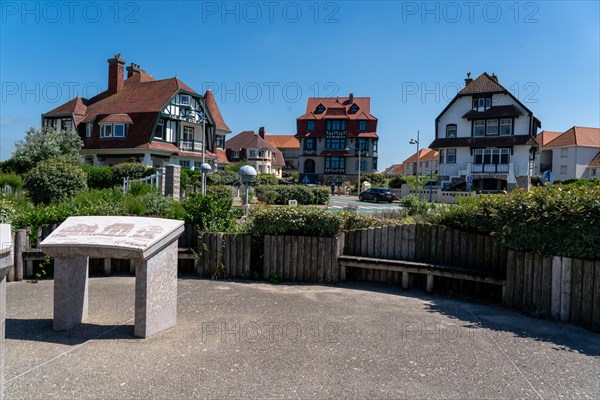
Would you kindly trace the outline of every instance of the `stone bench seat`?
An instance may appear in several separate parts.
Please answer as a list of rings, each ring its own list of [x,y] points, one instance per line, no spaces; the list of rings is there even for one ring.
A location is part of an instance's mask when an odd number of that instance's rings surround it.
[[[505,279],[492,271],[484,271],[454,266],[423,262],[400,260],[384,259],[368,257],[343,255],[338,258],[341,270],[341,277],[345,277],[345,269],[349,267],[398,272],[402,272],[402,284],[405,289],[408,289],[408,278],[410,273],[421,274],[427,276],[427,292],[433,292],[433,278],[434,276],[499,285],[505,285]]]

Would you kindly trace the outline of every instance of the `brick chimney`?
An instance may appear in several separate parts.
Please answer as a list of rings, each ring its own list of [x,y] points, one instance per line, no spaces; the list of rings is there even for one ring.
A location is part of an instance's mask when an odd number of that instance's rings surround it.
[[[121,58],[120,54],[116,54],[113,59],[108,59],[107,61],[109,65],[108,74],[108,92],[112,94],[116,93],[123,89],[124,85],[124,70],[125,60]]]
[[[260,127],[259,130],[259,136],[264,139],[265,137],[265,129],[264,127]]]
[[[126,68],[127,74],[127,78],[129,78],[133,76],[134,74],[138,74],[142,73],[142,71],[139,65],[132,63],[131,64],[131,65],[127,67]]]
[[[469,71],[467,74],[467,78],[465,80],[465,86],[468,86],[472,81],[473,83],[473,79],[471,78],[471,74]]]
[[[352,104],[353,104],[353,100],[354,98],[353,93],[349,93],[349,103]]]

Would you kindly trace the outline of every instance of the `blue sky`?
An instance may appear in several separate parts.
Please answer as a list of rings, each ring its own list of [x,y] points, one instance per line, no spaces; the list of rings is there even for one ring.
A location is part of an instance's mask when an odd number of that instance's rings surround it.
[[[379,169],[404,160],[416,149],[407,143],[420,129],[422,146],[433,141],[434,120],[463,84],[468,71],[475,77],[484,72],[498,74],[501,83],[510,90],[542,121],[542,129],[563,131],[574,125],[600,127],[600,10],[598,1],[565,1],[385,2],[337,1],[161,2],[157,1],[103,2],[1,2],[0,69],[1,92],[0,159],[8,159],[27,127],[40,125],[40,115],[78,95],[90,97],[107,87],[107,59],[119,52],[128,63],[135,62],[158,79],[177,76],[198,92],[212,86],[225,119],[234,133],[265,126],[268,133],[295,134],[297,117],[305,112],[307,96],[348,95],[371,97],[371,112],[379,119],[380,151]]]

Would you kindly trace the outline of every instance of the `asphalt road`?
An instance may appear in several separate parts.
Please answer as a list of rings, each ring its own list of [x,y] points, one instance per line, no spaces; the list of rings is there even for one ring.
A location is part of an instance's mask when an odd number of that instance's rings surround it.
[[[355,196],[331,196],[329,202],[328,209],[332,211],[341,211],[347,209],[351,209],[361,213],[372,213],[394,211],[399,211],[399,202],[391,203],[360,202]]]
[[[535,319],[503,309],[376,285],[348,284],[335,286],[293,285],[179,279],[178,326],[145,340],[133,338],[134,277],[111,277],[90,279],[90,316],[87,322],[67,332],[53,332],[52,327],[52,280],[39,283],[12,282],[7,285],[6,399],[110,399],[267,398],[376,398],[513,399],[599,398],[600,389],[600,336],[576,327]]]

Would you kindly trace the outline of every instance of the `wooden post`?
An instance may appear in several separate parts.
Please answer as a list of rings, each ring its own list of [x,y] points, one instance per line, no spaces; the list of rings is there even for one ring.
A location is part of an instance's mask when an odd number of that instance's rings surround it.
[[[514,307],[514,296],[515,274],[515,255],[514,251],[510,250],[507,255],[506,274],[504,289],[503,294],[503,303],[507,306]]]
[[[343,255],[345,251],[344,247],[345,239],[345,234],[341,233],[336,239],[337,245],[337,250],[333,259],[332,260],[332,282],[345,281],[346,279],[346,274],[345,267],[341,268],[339,264],[339,256]]]
[[[15,232],[14,247],[14,251],[15,255],[14,262],[14,280],[19,281],[23,280],[24,274],[24,267],[23,252],[27,250],[28,246],[28,239],[27,232],[25,229],[21,229]]]
[[[461,253],[462,251],[466,252],[468,250],[462,248],[461,241],[461,231],[457,229],[452,230],[453,237],[452,241],[453,245],[452,256],[452,260],[451,264],[459,266],[463,266],[461,258]]]
[[[402,274],[402,285],[403,289],[408,290],[409,286],[409,273],[405,271],[403,271]]]
[[[561,296],[562,274],[562,257],[555,256],[552,260],[552,279],[551,302],[551,316],[556,319],[559,319],[561,314]]]
[[[284,241],[284,258],[282,263],[283,265],[283,272],[282,277],[284,281],[289,281],[291,276],[291,240],[292,240],[291,236],[285,236]]]
[[[546,317],[551,317],[552,299],[552,257],[548,257],[544,256],[542,260],[542,299],[541,301],[542,309],[541,314]]]
[[[295,236],[290,238],[290,242],[291,246],[290,251],[290,263],[289,261],[290,269],[290,275],[289,279],[293,282],[297,281],[297,275],[298,265],[297,261],[298,253],[298,238],[299,237]]]
[[[582,301],[583,279],[583,260],[579,259],[572,259],[572,265],[571,294],[570,298],[571,302],[570,307],[570,322],[577,325],[581,325],[581,309]]]
[[[543,307],[542,302],[542,276],[543,262],[543,258],[539,253],[535,253],[533,257],[533,276],[532,293],[533,291],[532,300],[532,304],[535,309],[538,313],[542,312]]]
[[[593,306],[592,317],[592,329],[596,330],[600,330],[600,261],[595,261],[594,275],[593,297],[592,302]]]
[[[429,260],[434,263],[439,263],[438,258],[438,244],[439,226],[437,225],[431,225],[430,228],[430,245],[429,256],[428,260]]]
[[[322,283],[324,279],[324,269],[326,261],[326,252],[330,250],[327,247],[327,240],[323,238],[319,238],[318,242],[317,263],[317,282]]]
[[[522,252],[516,252],[515,276],[514,293],[514,307],[519,310],[523,310],[523,288],[525,264],[525,254]]]
[[[566,322],[570,321],[570,313],[571,291],[572,269],[572,259],[567,257],[562,257],[562,270],[561,299],[560,318],[562,322]]]
[[[529,311],[532,304],[533,286],[533,265],[532,267],[533,259],[533,254],[530,252],[526,252],[524,255],[523,281],[523,307]]]
[[[305,263],[304,259],[306,251],[305,250],[306,245],[304,237],[300,236],[297,239],[297,252],[296,265],[297,263],[296,272],[296,280],[300,282],[304,282],[304,263]]]
[[[250,276],[251,258],[251,244],[252,238],[250,234],[244,234],[243,237],[243,267],[242,271],[245,276]],[[238,254],[242,254],[242,250],[240,250]]]
[[[470,233],[461,231],[460,234],[460,264],[458,264],[462,267],[468,267],[469,263],[469,251],[471,250],[469,244],[469,234]]]
[[[311,261],[309,265],[310,271],[310,281],[315,283],[318,279],[318,265],[319,243],[319,238],[313,237],[311,241],[312,242],[311,251]]]
[[[233,278],[234,274],[233,269],[231,263],[231,246],[230,244],[231,234],[223,234],[223,263],[225,271],[225,278]]]
[[[402,244],[403,226],[399,225],[394,227],[394,249],[393,258],[399,261],[402,257]]]
[[[434,288],[434,275],[430,274],[428,274],[427,277],[426,285],[426,289],[427,293],[432,293]]]
[[[415,224],[415,228],[413,237],[414,249],[414,255],[412,260],[419,261],[423,261],[423,250],[424,240],[423,233],[424,225],[420,223]]]
[[[277,242],[277,255],[275,259],[276,264],[276,268],[277,274],[280,280],[284,280],[284,269],[285,247],[285,236],[276,236]]]
[[[402,230],[401,235],[401,255],[400,259],[403,260],[409,260],[410,254],[410,225],[406,224],[401,226]]]
[[[594,261],[588,260],[583,261],[582,287],[581,318],[581,325],[587,328],[591,328],[591,324],[593,312],[593,294],[594,286],[593,288],[594,280]]]
[[[304,237],[305,245],[304,253],[303,276],[303,282],[310,282],[312,279],[312,263],[314,260],[312,253],[313,245],[313,238],[309,237]]]
[[[410,224],[406,227],[408,227],[408,260],[414,261],[415,260],[416,252],[416,224]]]
[[[422,227],[422,238],[421,236],[422,246],[421,244],[422,251],[421,256],[419,260],[426,262],[429,262],[431,259],[431,224],[423,224]]]
[[[112,263],[110,258],[105,258],[103,261],[103,271],[104,275],[108,276],[111,275],[112,269]]]

